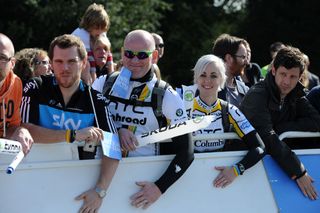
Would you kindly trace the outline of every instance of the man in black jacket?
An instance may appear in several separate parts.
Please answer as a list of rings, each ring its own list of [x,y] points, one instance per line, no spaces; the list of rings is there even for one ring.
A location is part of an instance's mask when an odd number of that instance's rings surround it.
[[[313,180],[308,174],[305,168],[296,155],[284,142],[279,139],[278,135],[286,131],[320,131],[320,116],[317,111],[313,108],[307,100],[303,91],[303,87],[298,81],[305,67],[305,61],[301,52],[297,48],[289,47],[285,47],[279,51],[274,60],[271,72],[268,73],[265,80],[252,87],[242,101],[240,108],[247,118],[256,129],[263,140],[265,144],[267,153],[271,155],[291,178],[296,181],[304,195],[313,200],[317,199],[317,194],[316,190],[312,184]]]

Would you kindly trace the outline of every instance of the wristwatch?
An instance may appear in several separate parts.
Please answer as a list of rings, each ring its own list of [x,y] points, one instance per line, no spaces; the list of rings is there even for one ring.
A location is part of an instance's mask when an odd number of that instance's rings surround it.
[[[244,172],[245,170],[245,168],[242,164],[238,163],[239,164],[236,164],[239,170],[241,176]]]
[[[104,198],[106,195],[106,190],[103,189],[99,187],[96,187],[95,190],[96,193],[97,191],[97,195],[98,194],[100,198]]]

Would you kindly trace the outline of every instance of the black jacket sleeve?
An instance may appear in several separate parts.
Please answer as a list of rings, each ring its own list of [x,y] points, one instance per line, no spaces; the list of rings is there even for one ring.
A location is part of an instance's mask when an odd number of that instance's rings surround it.
[[[244,156],[244,157],[239,163],[243,165],[246,170],[254,165],[264,157],[265,153],[265,146],[262,140],[259,135],[256,131],[251,131],[249,134],[245,135],[242,139],[247,145],[249,149],[248,153]]]
[[[23,124],[24,123],[32,123],[38,125],[39,123],[39,100],[41,97],[41,90],[43,90],[42,85],[42,80],[39,76],[39,78],[33,78],[28,81],[25,85],[23,89],[22,101],[20,111]]]
[[[287,131],[320,131],[320,115],[316,109],[312,106],[305,96],[298,98],[295,103],[295,111],[294,109],[292,113],[296,113],[295,118],[293,121],[282,122],[278,124],[275,125],[275,131],[279,134],[280,134]]]
[[[318,112],[320,113],[320,86],[318,86],[314,88],[307,94],[307,98],[309,101]]]
[[[266,146],[267,151],[280,166],[287,174],[290,178],[295,179],[296,177],[300,177],[305,173],[305,169],[303,165],[298,158],[295,153],[291,151],[291,149],[287,146],[285,142],[281,141],[278,136],[274,133],[269,135],[269,137],[265,139],[267,141]]]
[[[242,101],[240,108],[241,110],[259,134],[261,137],[265,145],[267,153],[271,155],[277,162],[286,173],[292,178],[298,177],[302,175],[305,171],[304,167],[298,158],[284,142],[280,140],[273,127],[271,115],[268,109],[268,101],[267,95],[264,88],[259,88],[255,86],[249,91]]]
[[[155,183],[163,194],[176,180],[177,180],[181,177],[191,164],[194,159],[193,146],[193,144],[191,134],[187,134],[179,136],[172,138],[172,142],[168,147],[172,149],[169,151],[176,154],[167,169],[164,173]]]

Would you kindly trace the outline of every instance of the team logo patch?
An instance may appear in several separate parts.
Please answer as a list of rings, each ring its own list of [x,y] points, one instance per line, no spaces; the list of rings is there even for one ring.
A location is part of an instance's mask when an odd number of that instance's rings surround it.
[[[180,107],[178,110],[177,108],[176,114],[179,118],[180,117],[183,115],[183,111]]]
[[[204,118],[204,116],[198,116],[194,118],[193,121],[195,123],[200,123]]]
[[[188,101],[192,101],[194,98],[194,92],[191,90],[187,90],[186,92],[185,90],[184,96],[184,100]]]
[[[249,129],[251,126],[249,122],[248,121],[244,121],[246,122],[243,122],[240,126],[241,129],[244,130]]]

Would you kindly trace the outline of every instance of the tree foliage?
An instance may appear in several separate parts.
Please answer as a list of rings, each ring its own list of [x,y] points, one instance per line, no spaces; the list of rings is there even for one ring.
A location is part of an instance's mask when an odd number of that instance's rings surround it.
[[[309,0],[304,2],[299,0],[284,0],[280,1],[274,0],[248,0],[246,16],[239,29],[239,34],[248,39],[253,51],[253,59],[263,65],[270,63],[269,46],[270,44],[277,41],[282,41],[283,43],[292,45],[298,48],[310,57],[311,65],[311,70],[320,75],[320,62],[318,58],[320,54],[320,39],[317,37],[318,33],[319,15],[320,9],[318,1],[314,0]]]
[[[165,13],[165,17],[162,22],[161,29],[165,42],[165,51],[164,58],[160,60],[160,67],[165,79],[175,86],[192,83],[193,75],[191,71],[199,57],[205,54],[210,54],[215,39],[222,33],[229,33],[234,34],[237,30],[238,26],[237,24],[243,16],[242,11],[236,11],[226,10],[222,7],[215,7],[212,1],[180,0],[177,0],[172,3],[173,5],[172,10]]]
[[[28,47],[39,47],[47,49],[51,40],[58,35],[72,32],[78,25],[81,17],[90,3],[94,2],[103,4],[111,18],[111,25],[108,35],[111,41],[115,60],[119,59],[120,51],[124,37],[130,31],[138,28],[158,33],[165,39],[165,53],[159,64],[163,76],[174,86],[192,83],[192,74],[191,70],[200,56],[206,54],[210,54],[214,40],[222,33],[228,33],[247,39],[251,45],[252,51],[252,60],[263,66],[270,62],[269,46],[272,42],[279,41],[298,47],[310,57],[312,70],[319,72],[320,68],[320,61],[316,59],[320,54],[320,49],[315,47],[320,46],[320,41],[317,37],[318,15],[320,11],[316,0],[310,0],[304,3],[298,0],[174,0],[127,0],[123,1],[111,0],[9,0],[0,0],[0,31],[8,35],[13,40],[17,50]]]
[[[96,1],[80,0],[11,0],[1,4],[0,13],[1,22],[0,23],[0,31],[6,34],[12,39],[17,50],[28,47],[39,47],[47,49],[52,39],[57,36],[67,33],[71,33],[78,25],[82,16],[89,5],[94,2],[99,3],[104,5],[111,19],[111,26],[108,35],[110,37],[115,54],[117,57],[125,35],[130,31],[139,28],[151,31],[155,31],[160,25],[159,19],[162,18],[163,11],[170,9],[170,4],[164,2],[160,0],[142,0],[138,1],[130,0],[123,1],[111,0],[100,0]]]

